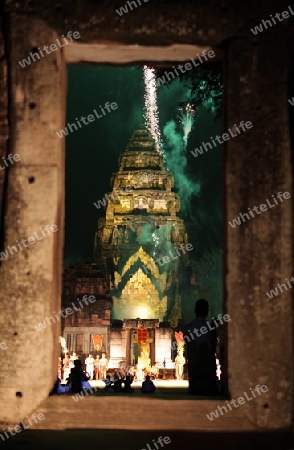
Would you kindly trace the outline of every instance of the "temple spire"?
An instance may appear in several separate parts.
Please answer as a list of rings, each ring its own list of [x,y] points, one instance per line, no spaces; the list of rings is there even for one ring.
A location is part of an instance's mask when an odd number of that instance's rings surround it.
[[[180,209],[180,197],[173,191],[174,181],[173,174],[165,169],[163,157],[156,149],[155,142],[144,125],[140,125],[134,132],[120,156],[118,171],[112,175],[111,182],[112,191],[108,193],[105,218],[99,219],[95,242],[95,252],[97,260],[104,261],[105,275],[110,286],[113,300],[113,318],[122,320],[126,318],[133,319],[138,317],[163,321],[170,320],[173,327],[181,317],[181,299],[176,287],[181,277],[181,267],[185,262],[188,254],[177,256],[176,249],[188,243],[183,220],[177,216]]]

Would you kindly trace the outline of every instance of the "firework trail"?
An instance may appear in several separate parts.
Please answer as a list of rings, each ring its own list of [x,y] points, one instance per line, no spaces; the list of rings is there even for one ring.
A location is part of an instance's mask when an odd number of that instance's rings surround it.
[[[195,115],[196,111],[194,107],[191,103],[187,103],[185,106],[180,108],[179,120],[182,125],[183,129],[183,133],[184,149],[186,150],[188,139],[193,127],[195,119]]]
[[[145,65],[143,69],[144,73],[145,95],[144,93],[145,110],[144,115],[145,123],[147,128],[150,132],[156,144],[156,150],[162,154],[161,147],[161,136],[159,126],[159,122],[157,102],[157,93],[156,78],[155,69]]]
[[[187,168],[187,145],[188,139],[196,118],[196,107],[191,103],[180,103],[179,113],[177,116],[177,120],[171,120],[166,123],[163,130],[165,149],[165,153],[167,165],[174,175],[176,188],[181,199],[181,212],[185,211],[185,214],[191,216],[191,197],[199,194],[201,187],[200,182],[194,180],[189,176]],[[179,130],[178,121],[181,125],[181,130]]]

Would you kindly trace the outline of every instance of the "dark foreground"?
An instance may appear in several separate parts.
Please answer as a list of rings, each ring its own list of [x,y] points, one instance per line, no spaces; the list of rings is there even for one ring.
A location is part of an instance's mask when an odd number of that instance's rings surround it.
[[[209,450],[285,450],[294,449],[294,438],[288,433],[250,433],[217,433],[211,432],[207,433],[172,431],[168,430],[140,431],[102,430],[79,429],[81,430],[68,429],[63,431],[37,430],[25,431],[8,439],[0,444],[4,448],[9,448],[15,450],[23,450],[27,449],[40,450],[45,450],[49,449],[58,450],[71,449],[96,450],[115,450],[119,449],[128,450],[156,450],[153,441],[157,442],[157,440],[160,436],[164,437],[169,436],[171,443],[161,446],[157,443],[158,449],[177,450],[188,450],[190,449]],[[138,414],[142,416],[142,427],[144,420],[144,411],[135,410],[133,414]]]

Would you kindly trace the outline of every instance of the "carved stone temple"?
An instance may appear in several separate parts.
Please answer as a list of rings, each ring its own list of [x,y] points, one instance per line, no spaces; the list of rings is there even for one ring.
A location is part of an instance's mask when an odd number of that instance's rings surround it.
[[[94,250],[95,261],[99,262],[113,301],[112,318],[123,322],[122,329],[113,330],[113,345],[110,345],[110,356],[112,360],[121,359],[129,363],[137,360],[139,350],[135,346],[137,329],[144,322],[149,334],[151,363],[171,361],[172,328],[177,327],[182,311],[181,304],[180,285],[183,277],[187,254],[180,252],[179,247],[188,243],[183,220],[176,215],[180,209],[180,200],[178,195],[172,191],[174,184],[173,174],[165,168],[163,156],[156,149],[154,141],[145,127],[141,125],[133,134],[120,158],[118,171],[111,176],[111,192],[106,195],[108,200],[104,217],[98,220],[98,230],[95,235]]]

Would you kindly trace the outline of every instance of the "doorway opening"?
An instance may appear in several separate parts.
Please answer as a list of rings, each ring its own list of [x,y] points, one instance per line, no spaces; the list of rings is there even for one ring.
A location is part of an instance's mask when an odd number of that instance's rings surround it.
[[[138,382],[147,373],[157,380],[167,379],[180,381],[184,390],[188,386],[185,350],[181,342],[185,342],[185,325],[193,320],[196,299],[205,298],[209,304],[208,323],[223,312],[223,159],[219,145],[210,143],[221,131],[222,81],[220,64],[211,62],[194,71],[192,59],[185,73],[180,71],[177,65],[165,64],[122,66],[68,66],[68,85],[66,125],[60,138],[66,140],[66,196],[64,268],[62,306],[73,310],[62,319],[61,376],[66,352],[85,363],[90,354],[94,364],[106,358],[109,375],[119,370],[125,373],[133,372]],[[225,362],[225,334],[220,325],[215,332],[216,344],[215,349],[217,376],[224,384]],[[101,371],[97,373],[102,387]]]

